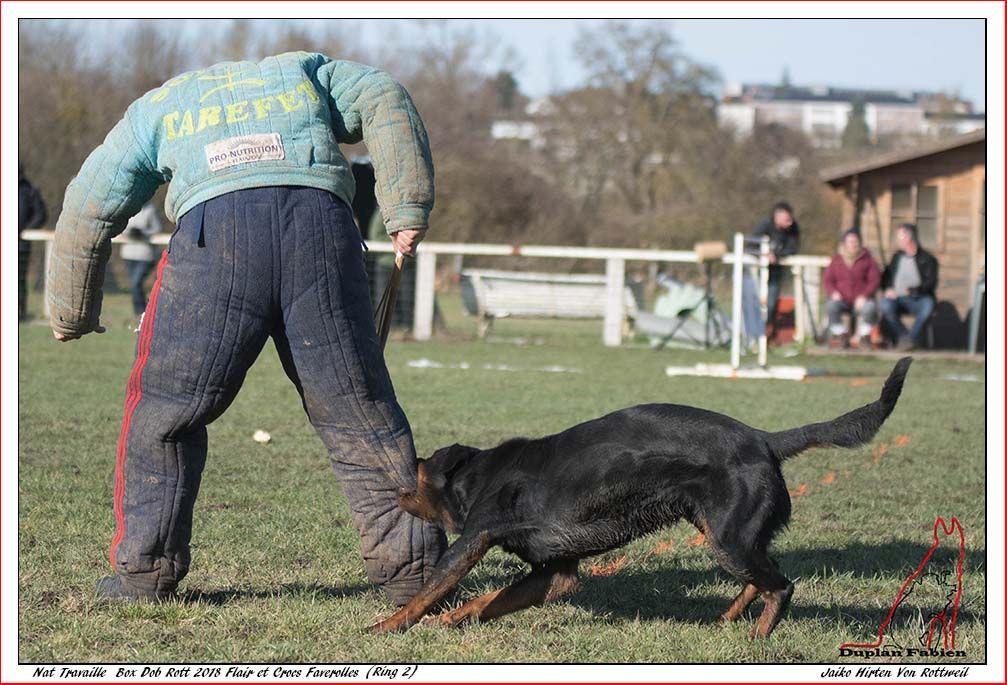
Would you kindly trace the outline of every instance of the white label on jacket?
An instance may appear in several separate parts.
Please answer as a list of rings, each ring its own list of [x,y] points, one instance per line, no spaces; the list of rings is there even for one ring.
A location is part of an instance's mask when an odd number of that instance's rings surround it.
[[[228,167],[243,163],[267,160],[283,160],[285,155],[280,133],[267,133],[232,137],[216,141],[205,146],[205,151],[209,168],[215,172]]]

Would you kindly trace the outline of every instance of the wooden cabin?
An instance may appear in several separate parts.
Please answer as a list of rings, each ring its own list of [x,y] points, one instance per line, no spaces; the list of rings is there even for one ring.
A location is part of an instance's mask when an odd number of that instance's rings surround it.
[[[917,225],[921,245],[936,256],[940,267],[937,293],[938,307],[935,324],[944,346],[955,347],[963,340],[965,321],[973,305],[977,280],[985,268],[986,220],[986,131],[980,130],[910,148],[878,155],[823,170],[822,179],[842,196],[842,219],[836,233],[855,226],[859,227],[865,244],[879,261],[887,263],[894,251],[894,228],[907,221]],[[955,331],[955,316],[962,328]]]

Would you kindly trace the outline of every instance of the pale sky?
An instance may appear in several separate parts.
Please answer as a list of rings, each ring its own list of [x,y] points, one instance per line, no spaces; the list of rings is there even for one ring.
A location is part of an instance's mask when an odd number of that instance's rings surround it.
[[[825,85],[855,88],[956,92],[972,102],[976,112],[986,111],[986,54],[985,21],[981,19],[635,19],[650,25],[666,22],[686,56],[717,69],[723,82],[751,82],[778,83],[785,67],[794,85]],[[581,28],[596,28],[606,20],[584,19],[446,19],[446,29],[473,28],[497,54],[486,66],[491,73],[504,63],[500,58],[509,47],[517,57],[517,76],[522,92],[534,96],[578,85],[584,78],[571,48]],[[403,38],[420,29],[414,19],[291,20],[309,30],[331,21],[342,23],[350,33],[358,33],[363,47],[378,50],[390,40],[388,29],[393,26]],[[205,39],[227,30],[228,20],[203,19],[165,22]],[[89,21],[87,27],[107,38],[110,20]],[[257,31],[268,31],[275,20],[255,21]],[[129,21],[114,21],[115,28],[127,28]]]
[[[836,86],[889,89],[956,91],[973,102],[976,111],[985,111],[986,83],[986,55],[985,22],[981,20],[850,20],[820,19],[798,20],[776,19],[750,20],[685,19],[679,20],[646,20],[648,24],[667,22],[685,54],[718,70],[724,82],[778,82],[786,66],[792,83],[799,85],[819,84]],[[524,91],[535,96],[546,93],[554,86],[573,86],[582,75],[575,61],[571,47],[580,26],[597,26],[598,20],[485,20],[466,23],[488,28],[516,50],[524,63],[517,76]]]

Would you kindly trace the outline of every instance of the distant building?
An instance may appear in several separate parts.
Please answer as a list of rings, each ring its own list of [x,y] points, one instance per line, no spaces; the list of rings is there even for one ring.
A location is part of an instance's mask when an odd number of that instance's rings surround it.
[[[911,222],[917,225],[921,244],[938,259],[940,269],[937,296],[939,303],[950,303],[954,308],[941,319],[945,337],[962,343],[963,327],[954,327],[954,314],[960,322],[973,305],[974,285],[985,267],[986,225],[986,131],[982,130],[825,169],[821,172],[823,180],[843,197],[843,213],[837,232],[855,225],[860,228],[865,244],[878,259],[890,260],[893,250],[893,232],[900,222]]]
[[[536,122],[525,120],[495,120],[491,126],[491,137],[496,140],[513,140],[526,141],[534,148],[541,148],[545,142],[541,134],[540,127]]]
[[[923,133],[928,136],[937,137],[948,135],[959,135],[985,128],[986,122],[985,114],[969,113],[957,113],[929,112],[925,115],[925,121]]]
[[[937,93],[877,90],[845,89],[822,86],[801,87],[788,85],[728,84],[717,109],[718,121],[723,125],[730,126],[743,135],[749,134],[758,125],[775,124],[802,131],[818,146],[837,148],[856,100],[864,102],[865,120],[872,139],[910,135],[933,135],[939,133],[965,133],[985,126],[985,116],[973,113],[969,102]]]
[[[545,146],[546,140],[543,123],[547,118],[555,114],[555,106],[550,98],[546,96],[529,100],[524,107],[523,116],[496,120],[492,123],[490,133],[492,138],[496,140],[508,140],[523,141],[535,149],[540,149]]]

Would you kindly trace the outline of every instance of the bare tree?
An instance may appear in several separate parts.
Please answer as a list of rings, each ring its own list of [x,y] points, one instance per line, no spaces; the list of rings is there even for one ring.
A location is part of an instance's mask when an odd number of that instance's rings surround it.
[[[437,199],[431,223],[438,238],[451,240],[686,247],[696,240],[748,229],[777,200],[786,199],[795,205],[810,248],[821,229],[822,247],[830,250],[837,214],[817,176],[822,151],[813,149],[801,134],[771,127],[757,129],[752,137],[735,141],[716,125],[710,90],[716,81],[714,72],[684,56],[666,27],[611,22],[580,36],[576,50],[588,76],[586,84],[553,96],[533,114],[526,114],[527,97],[521,92],[516,58],[491,34],[446,21],[382,24],[383,44],[364,47],[361,25],[341,21],[312,24],[255,20],[204,23],[181,32],[178,22],[140,20],[108,27],[117,40],[95,41],[88,24],[45,20],[19,23],[19,155],[56,217],[65,185],[133,99],[178,73],[226,59],[247,59],[290,50],[317,50],[332,57],[360,61],[386,69],[406,85],[427,124],[437,173]],[[539,128],[536,146],[513,140],[493,140],[492,124],[500,119],[529,120]],[[346,150],[348,157],[365,151],[361,146]]]
[[[705,145],[716,143],[716,126],[707,92],[717,78],[712,70],[685,57],[666,28],[610,22],[597,29],[582,32],[575,44],[575,52],[588,74],[588,86],[556,96],[553,100],[555,110],[549,121],[553,144],[547,153],[558,176],[567,178],[567,185],[586,211],[599,212],[619,224],[607,232],[608,243],[617,235],[619,243],[642,244],[660,243],[668,228],[662,217],[695,187],[698,170],[693,165]]]
[[[122,59],[114,63],[121,84],[129,89],[136,97],[149,90],[159,86],[191,65],[187,65],[185,47],[176,33],[157,20],[134,20],[120,48]]]
[[[222,32],[219,39],[203,42],[203,62],[208,65],[215,62],[224,61],[239,61],[249,59],[258,59],[264,56],[259,54],[257,40],[251,19],[233,19]]]
[[[760,128],[752,138],[736,141],[717,124],[712,89],[718,78],[713,70],[684,56],[666,26],[611,22],[581,34],[574,48],[589,77],[586,86],[552,97],[553,112],[541,122],[547,128],[545,157],[549,167],[584,211],[593,217],[591,243],[686,248],[698,240],[729,236],[736,231],[747,231],[777,200],[788,199],[802,214],[802,225],[812,227],[809,245],[818,226],[831,226],[835,215],[817,173],[816,153],[801,133]]]

